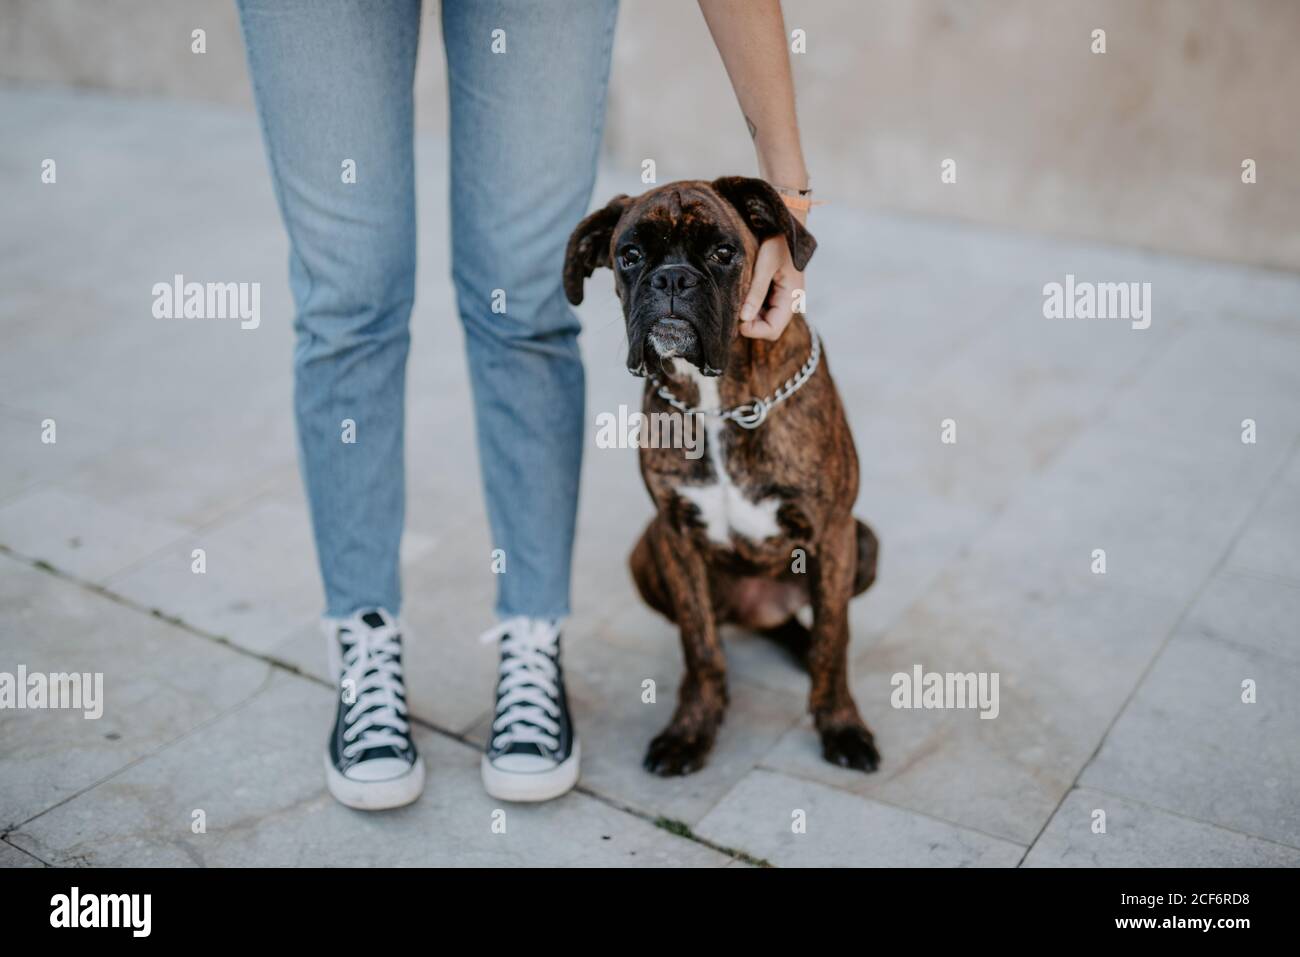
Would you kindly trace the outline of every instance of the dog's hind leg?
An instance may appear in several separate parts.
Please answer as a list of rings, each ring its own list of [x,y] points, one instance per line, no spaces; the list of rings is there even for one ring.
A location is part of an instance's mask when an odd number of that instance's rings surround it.
[[[872,530],[863,522],[855,520],[856,529],[857,563],[852,593],[855,597],[868,589],[875,580],[879,550],[878,539]]]
[[[860,595],[870,587],[875,580],[879,550],[878,539],[869,526],[855,519],[856,535],[856,564],[852,595]],[[785,648],[800,665],[807,668],[813,639],[812,632],[794,615],[777,626],[758,628],[759,633]]]
[[[862,524],[846,520],[831,525],[818,547],[813,570],[811,594],[814,616],[809,662],[811,679],[810,710],[821,739],[824,758],[834,764],[864,771],[875,771],[880,759],[871,733],[861,718],[849,688],[848,661],[849,630],[848,605],[858,574]]]

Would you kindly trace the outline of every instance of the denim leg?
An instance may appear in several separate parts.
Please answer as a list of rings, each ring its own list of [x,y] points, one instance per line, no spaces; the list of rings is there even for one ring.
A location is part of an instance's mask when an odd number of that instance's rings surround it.
[[[397,614],[400,604],[398,558],[404,515],[404,391],[416,258],[413,159],[413,84],[421,6],[420,0],[239,0],[241,23],[275,191],[291,244],[290,279],[295,305],[294,402],[301,460],[329,617],[343,617],[376,605]]]
[[[494,544],[505,552],[506,572],[499,578],[498,614],[561,617],[568,614],[571,563],[585,415],[585,381],[577,340],[580,327],[562,292],[561,271],[567,236],[588,208],[602,129],[617,0],[567,0],[553,4],[522,0],[444,0],[442,11],[450,90],[453,277],[469,355],[481,469]]]

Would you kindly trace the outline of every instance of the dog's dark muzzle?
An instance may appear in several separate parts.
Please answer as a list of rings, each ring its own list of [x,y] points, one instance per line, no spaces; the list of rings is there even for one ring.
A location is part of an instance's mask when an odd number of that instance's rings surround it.
[[[632,373],[642,375],[676,359],[681,359],[710,374],[719,357],[710,355],[717,350],[710,339],[718,337],[706,320],[717,308],[714,292],[702,274],[693,267],[673,264],[661,266],[649,275],[639,291],[629,324],[630,342],[628,366]]]

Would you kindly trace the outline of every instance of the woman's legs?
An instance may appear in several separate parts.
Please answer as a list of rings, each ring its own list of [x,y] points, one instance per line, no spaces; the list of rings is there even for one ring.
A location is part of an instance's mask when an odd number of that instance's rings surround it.
[[[402,461],[404,378],[415,269],[412,86],[421,7],[417,0],[372,5],[346,0],[241,0],[240,9],[276,192],[291,241],[291,281],[297,309],[295,400],[302,461],[330,617],[340,619],[331,648],[343,689],[329,755],[331,788],[345,803],[376,808],[413,799],[424,776],[408,734],[396,622],[374,609],[399,610],[398,551],[404,513]],[[494,540],[507,557],[497,611],[527,623],[502,636],[503,668],[513,683],[497,704],[510,725],[489,750],[500,771],[528,773],[525,800],[550,796],[571,785],[537,768],[576,776],[577,758],[558,668],[558,618],[566,616],[584,420],[584,378],[576,339],[579,327],[561,292],[561,267],[568,233],[587,209],[600,142],[616,0],[577,0],[561,5],[505,0],[444,0],[443,15],[451,100],[453,273],[468,345],[483,476]],[[533,723],[539,709],[562,717],[558,742]],[[349,675],[359,696],[347,697]]]

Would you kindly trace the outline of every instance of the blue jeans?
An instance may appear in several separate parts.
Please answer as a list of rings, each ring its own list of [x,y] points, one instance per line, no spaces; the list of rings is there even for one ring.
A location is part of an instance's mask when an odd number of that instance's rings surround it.
[[[399,547],[404,518],[404,397],[416,260],[413,142],[413,80],[421,15],[421,0],[237,0],[277,200],[291,242],[290,281],[296,307],[295,402],[299,451],[330,617],[345,617],[370,607],[400,610]],[[452,270],[470,365],[481,469],[494,545],[505,552],[507,573],[499,577],[498,614],[551,617],[567,615],[586,388],[577,339],[580,327],[561,290],[561,269],[568,233],[587,210],[600,142],[617,0],[443,0],[442,17],[450,96]]]

